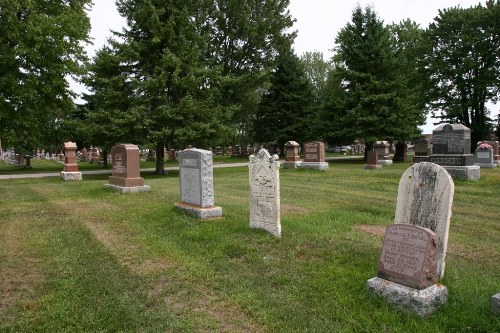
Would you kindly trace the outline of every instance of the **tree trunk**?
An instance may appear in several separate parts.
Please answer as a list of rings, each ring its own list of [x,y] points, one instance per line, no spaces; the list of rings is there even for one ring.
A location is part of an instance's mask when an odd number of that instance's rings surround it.
[[[163,142],[158,142],[156,145],[156,165],[155,174],[160,175],[165,175],[168,173],[167,172],[164,168],[164,146]]]
[[[108,167],[108,151],[106,150],[102,150],[101,155],[102,153],[103,163],[103,169],[109,168]]]

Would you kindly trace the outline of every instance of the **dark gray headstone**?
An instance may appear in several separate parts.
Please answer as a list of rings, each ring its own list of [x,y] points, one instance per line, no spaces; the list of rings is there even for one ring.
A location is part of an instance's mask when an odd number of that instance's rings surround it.
[[[433,154],[439,155],[440,154],[470,154],[471,137],[470,133],[470,129],[463,125],[459,124],[445,124],[434,129],[433,134]]]

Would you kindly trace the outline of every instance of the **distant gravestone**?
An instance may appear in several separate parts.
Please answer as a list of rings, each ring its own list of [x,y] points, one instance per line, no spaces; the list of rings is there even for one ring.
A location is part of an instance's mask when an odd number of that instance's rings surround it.
[[[491,297],[491,308],[492,314],[499,316],[500,316],[500,293],[497,293]]]
[[[395,219],[395,224],[388,227],[380,261],[378,267],[378,277],[367,280],[367,288],[369,292],[383,297],[390,303],[401,310],[425,317],[435,311],[439,305],[446,303],[448,295],[447,287],[434,282],[444,275],[445,259],[450,218],[454,191],[453,181],[444,168],[432,163],[422,162],[414,165],[407,169],[401,178],[399,185]]]
[[[304,144],[303,155],[304,153],[304,158],[302,162],[299,166],[301,168],[306,168],[324,171],[328,170],[329,166],[327,162],[325,162],[325,146],[323,142],[319,142],[309,142]]]
[[[82,162],[87,162],[88,160],[88,152],[86,148],[84,147],[82,150],[80,160]]]
[[[438,127],[433,131],[433,154],[429,156],[428,161],[440,165],[444,167],[452,177],[457,179],[480,180],[480,167],[474,164],[474,155],[470,153],[471,138],[470,129],[463,125],[459,124],[446,124]]]
[[[82,176],[81,172],[79,172],[77,163],[76,162],[76,153],[77,147],[76,143],[72,142],[65,142],[64,145],[65,159],[64,170],[60,173],[61,178],[65,181],[76,180],[82,180]]]
[[[497,164],[495,165],[500,166],[499,144],[499,142],[497,141],[481,141],[479,142],[478,143],[478,147],[482,144],[487,144],[491,146],[493,151],[493,156],[494,164]]]
[[[373,149],[378,153],[378,164],[383,165],[390,165],[394,162],[393,161],[390,157],[390,150],[391,144],[387,141],[378,141],[373,145]]]
[[[281,237],[280,210],[280,193],[279,170],[279,163],[277,155],[271,156],[266,149],[262,149],[255,155],[250,155],[249,172],[250,198],[250,228],[256,228],[263,229],[276,237]]]
[[[222,208],[214,205],[213,170],[213,166],[212,151],[197,149],[187,149],[179,152],[179,174],[181,202],[175,204],[176,207],[185,211],[201,219],[213,218],[222,216]]]
[[[367,162],[364,166],[364,169],[370,170],[374,170],[379,169],[383,166],[379,164],[378,153],[375,151],[368,151],[367,156]]]
[[[144,185],[144,179],[140,175],[140,164],[139,150],[138,146],[131,144],[120,144],[113,147],[111,151],[112,159],[112,176],[108,177],[109,183],[105,185],[107,187],[123,193],[131,193],[149,191],[150,189],[149,185]]]
[[[91,159],[90,158],[90,163],[99,163],[100,161],[100,159],[99,155],[98,150],[97,148],[92,148]]]
[[[284,168],[296,168],[300,165],[300,161],[299,150],[300,146],[297,142],[293,141],[288,141],[285,145],[286,156],[285,159]]]
[[[495,168],[498,166],[497,165],[494,160],[494,153],[495,155],[493,148],[490,144],[486,143],[481,143],[477,148],[475,152],[475,165],[479,166],[482,168]]]
[[[406,143],[401,142],[397,142],[395,146],[395,152],[393,160],[395,162],[407,162],[408,158],[408,147]]]
[[[420,139],[415,142],[414,148],[414,152],[413,163],[428,162],[428,158],[429,152],[431,149],[429,147],[429,141],[426,139]]]

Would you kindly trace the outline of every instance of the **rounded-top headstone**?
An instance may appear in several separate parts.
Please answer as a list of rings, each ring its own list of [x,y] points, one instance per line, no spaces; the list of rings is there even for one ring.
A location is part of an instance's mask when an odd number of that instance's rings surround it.
[[[396,209],[395,224],[410,224],[420,226],[431,230],[436,233],[438,239],[437,272],[438,277],[441,278],[444,273],[445,259],[447,247],[449,226],[451,215],[451,209],[454,193],[454,183],[451,177],[445,169],[437,164],[426,162],[422,162],[412,166],[406,170],[401,179],[399,185]]]

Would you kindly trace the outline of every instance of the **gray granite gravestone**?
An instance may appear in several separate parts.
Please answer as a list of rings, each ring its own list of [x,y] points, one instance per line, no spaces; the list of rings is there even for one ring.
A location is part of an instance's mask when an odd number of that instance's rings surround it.
[[[453,178],[459,179],[476,180],[480,180],[480,167],[474,164],[474,155],[470,153],[471,138],[470,129],[463,125],[459,124],[447,124],[437,127],[433,132],[433,154],[429,156],[429,162],[443,166]]]
[[[423,139],[416,140],[414,147],[414,152],[413,163],[428,162],[428,158],[429,152],[432,148],[429,148],[429,142],[427,139],[423,138]]]
[[[184,150],[180,152],[178,157],[179,161],[179,175],[181,202],[175,204],[176,207],[185,211],[201,219],[213,218],[222,216],[222,208],[214,205],[213,168],[212,152],[210,151],[192,148]]]
[[[492,147],[491,145],[483,143],[476,149],[475,154],[475,165],[476,165],[482,168],[495,168],[498,166],[497,165],[494,160],[494,151]],[[492,148],[485,148],[487,147],[491,147]]]
[[[275,236],[279,238],[281,235],[280,212],[280,193],[279,170],[279,163],[277,155],[271,156],[266,149],[262,149],[255,155],[251,155],[249,165],[250,204],[250,228],[256,228],[263,229]]]

